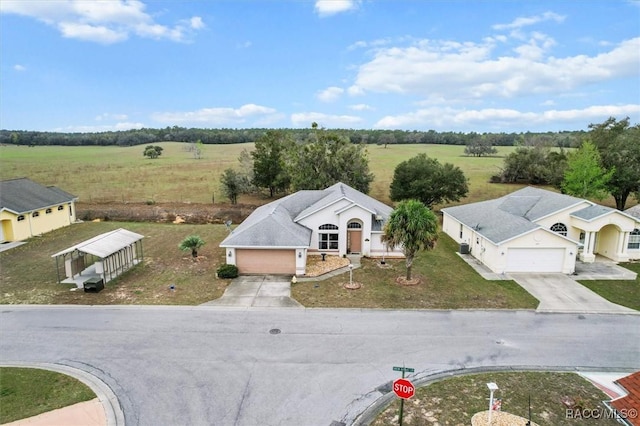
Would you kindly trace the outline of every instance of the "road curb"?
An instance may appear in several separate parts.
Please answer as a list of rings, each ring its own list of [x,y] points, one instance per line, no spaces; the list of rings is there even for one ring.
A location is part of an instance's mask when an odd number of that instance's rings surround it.
[[[106,418],[107,426],[125,426],[125,421],[124,414],[116,395],[108,385],[97,377],[85,371],[72,367],[66,365],[50,363],[8,362],[1,362],[0,367],[33,368],[52,371],[67,375],[73,377],[88,386],[94,392],[104,408]]]

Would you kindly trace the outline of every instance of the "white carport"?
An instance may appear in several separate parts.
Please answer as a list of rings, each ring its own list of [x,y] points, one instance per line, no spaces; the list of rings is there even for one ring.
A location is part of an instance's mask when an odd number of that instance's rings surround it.
[[[59,283],[72,283],[81,288],[85,281],[94,278],[101,278],[105,283],[115,278],[143,260],[142,235],[121,228],[97,236],[50,256],[56,259],[56,269]],[[59,261],[61,257],[66,278],[61,280]]]

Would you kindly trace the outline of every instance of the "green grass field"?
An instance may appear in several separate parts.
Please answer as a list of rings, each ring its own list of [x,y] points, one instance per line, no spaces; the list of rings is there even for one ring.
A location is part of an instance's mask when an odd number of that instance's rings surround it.
[[[0,146],[0,179],[27,177],[39,183],[57,186],[80,197],[80,202],[178,202],[211,203],[213,193],[217,202],[227,202],[220,189],[219,178],[223,170],[229,167],[239,167],[238,156],[243,149],[253,150],[253,144],[217,145],[204,145],[204,158],[199,160],[193,159],[192,154],[184,150],[187,144],[168,142],[157,144],[164,148],[162,156],[153,160],[142,157],[144,146],[122,147],[85,146],[81,147],[39,146],[31,148],[24,146]],[[376,175],[369,194],[389,204],[389,188],[395,167],[401,162],[423,152],[444,162],[449,162],[461,167],[470,182],[470,194],[464,202],[473,202],[503,195],[521,186],[488,183],[489,177],[499,171],[505,155],[512,151],[514,147],[500,147],[498,156],[481,158],[463,156],[464,146],[436,145],[390,145],[386,148],[371,144],[367,147],[371,171]],[[254,196],[242,196],[239,201],[243,203],[259,204],[268,200]]]
[[[0,423],[2,424],[34,416],[49,411],[92,399],[97,397],[90,388],[77,380],[63,374],[45,370],[26,368],[15,368],[1,367],[0,372]]]

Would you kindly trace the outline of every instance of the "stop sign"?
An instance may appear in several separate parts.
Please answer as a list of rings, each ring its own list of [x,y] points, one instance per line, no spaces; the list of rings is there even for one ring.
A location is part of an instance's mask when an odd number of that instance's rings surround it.
[[[393,390],[395,394],[399,397],[403,399],[408,399],[413,397],[415,393],[415,388],[413,384],[409,380],[401,378],[394,381],[393,384]]]

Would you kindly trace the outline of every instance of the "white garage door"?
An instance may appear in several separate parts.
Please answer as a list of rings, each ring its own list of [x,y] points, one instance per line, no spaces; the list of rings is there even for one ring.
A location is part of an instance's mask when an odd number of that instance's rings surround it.
[[[509,248],[507,255],[507,263],[506,272],[562,272],[564,262],[565,248]]]
[[[240,274],[295,274],[296,268],[295,250],[275,250],[253,249],[236,249],[236,264]]]

